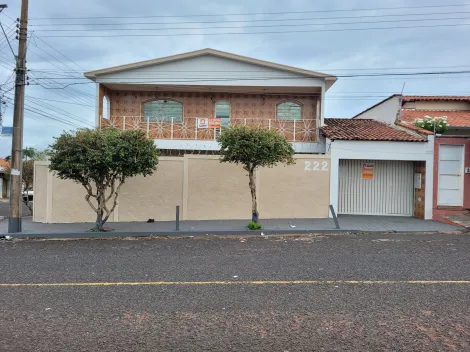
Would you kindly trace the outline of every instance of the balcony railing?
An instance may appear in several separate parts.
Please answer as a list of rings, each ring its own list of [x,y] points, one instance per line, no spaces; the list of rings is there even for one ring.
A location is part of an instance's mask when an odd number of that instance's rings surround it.
[[[198,128],[197,118],[185,118],[181,121],[171,119],[171,121],[149,121],[140,116],[118,116],[120,117],[101,118],[101,128],[107,128],[112,127],[123,130],[136,129],[141,129],[146,131],[148,137],[153,139],[180,140],[216,140],[221,130],[220,128]],[[230,119],[229,124],[239,126],[243,125],[248,126],[263,128],[276,131],[285,137],[289,142],[311,142],[316,141],[317,132],[316,129],[316,121],[312,119],[298,120],[282,120],[270,119],[248,118]]]

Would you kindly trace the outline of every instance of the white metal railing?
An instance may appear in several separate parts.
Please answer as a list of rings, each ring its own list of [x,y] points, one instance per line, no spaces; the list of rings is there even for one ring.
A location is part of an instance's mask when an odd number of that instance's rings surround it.
[[[172,118],[168,121],[155,121],[149,120],[141,116],[112,116],[108,119],[103,117],[101,120],[101,128],[113,127],[121,130],[136,129],[140,129],[145,130],[149,138],[160,139],[175,139],[179,140],[183,139],[188,140],[192,139],[199,140],[215,140],[220,132],[222,128],[198,128],[197,118],[183,118],[183,121]],[[250,126],[275,130],[282,135],[289,141],[294,142],[311,142],[316,140],[317,130],[316,122],[314,119],[294,120],[285,120],[254,118],[230,118],[229,125],[237,125]]]

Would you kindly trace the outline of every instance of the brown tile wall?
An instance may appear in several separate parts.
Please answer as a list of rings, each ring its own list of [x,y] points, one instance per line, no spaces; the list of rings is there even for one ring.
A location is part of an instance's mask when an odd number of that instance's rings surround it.
[[[316,119],[316,107],[318,100],[318,96],[276,95],[244,94],[232,93],[188,92],[156,92],[114,91],[106,89],[102,92],[107,94],[110,100],[110,104],[111,116],[117,117],[124,116],[143,116],[143,110],[142,106],[144,102],[156,99],[173,99],[183,103],[183,113],[185,118],[206,117],[214,117],[215,105],[216,101],[228,101],[231,105],[231,118],[236,119],[243,118],[272,119],[276,119],[276,108],[277,104],[285,100],[292,100],[301,103],[302,107],[302,119]]]
[[[421,173],[421,189],[415,189],[414,200],[414,216],[421,219],[424,219],[425,209],[425,195],[426,173],[426,161],[417,161],[414,163],[415,167],[414,173]]]

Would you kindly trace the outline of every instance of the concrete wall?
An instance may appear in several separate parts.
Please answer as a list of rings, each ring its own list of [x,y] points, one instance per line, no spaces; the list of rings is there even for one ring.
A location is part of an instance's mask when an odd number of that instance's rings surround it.
[[[194,220],[251,219],[251,198],[249,190],[247,174],[240,165],[220,164],[218,156],[202,155],[186,155],[182,157],[161,157],[157,172],[152,176],[129,179],[122,187],[117,208],[110,218],[110,221],[145,221],[151,218],[158,220],[175,220],[175,205],[180,205],[182,220]],[[264,168],[257,171],[257,186],[259,210],[261,218],[323,218],[328,216],[330,171],[330,161],[327,155],[296,155],[296,164],[288,166],[277,166],[271,169]],[[34,221],[52,223],[91,222],[95,220],[94,212],[85,200],[85,191],[82,186],[67,180],[60,180],[48,171],[47,162],[35,162],[35,182]]]
[[[470,102],[454,101],[417,101],[415,102],[406,102],[403,106],[403,108],[413,109],[420,110],[459,110],[459,111],[466,110],[470,110]]]
[[[339,159],[368,160],[392,160],[415,161],[422,161],[426,162],[425,171],[426,176],[424,185],[426,190],[424,219],[432,219],[433,180],[434,178],[433,170],[434,162],[433,154],[434,136],[428,136],[428,142],[400,142],[378,141],[347,141],[337,140],[333,142],[327,138],[326,148],[331,158],[330,189],[330,203],[338,210],[339,178]]]
[[[400,108],[400,96],[394,96],[389,99],[384,101],[361,113],[354,118],[359,119],[372,119],[384,122],[390,124],[394,124],[397,116],[397,114]]]

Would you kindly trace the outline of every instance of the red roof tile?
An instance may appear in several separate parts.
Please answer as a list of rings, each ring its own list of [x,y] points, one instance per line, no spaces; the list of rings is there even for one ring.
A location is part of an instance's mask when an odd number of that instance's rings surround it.
[[[400,120],[403,122],[411,124],[418,118],[423,118],[426,116],[434,117],[438,117],[447,116],[448,125],[458,127],[470,127],[470,111],[447,111],[425,110],[403,109],[402,108]]]
[[[470,96],[413,96],[409,95],[407,96],[402,96],[402,102],[419,101],[470,101]]]
[[[399,141],[420,142],[424,142],[425,138],[399,129],[378,121],[370,119],[347,119],[329,118],[325,120],[326,126],[320,128],[325,136],[333,140],[356,140],[379,141]]]

